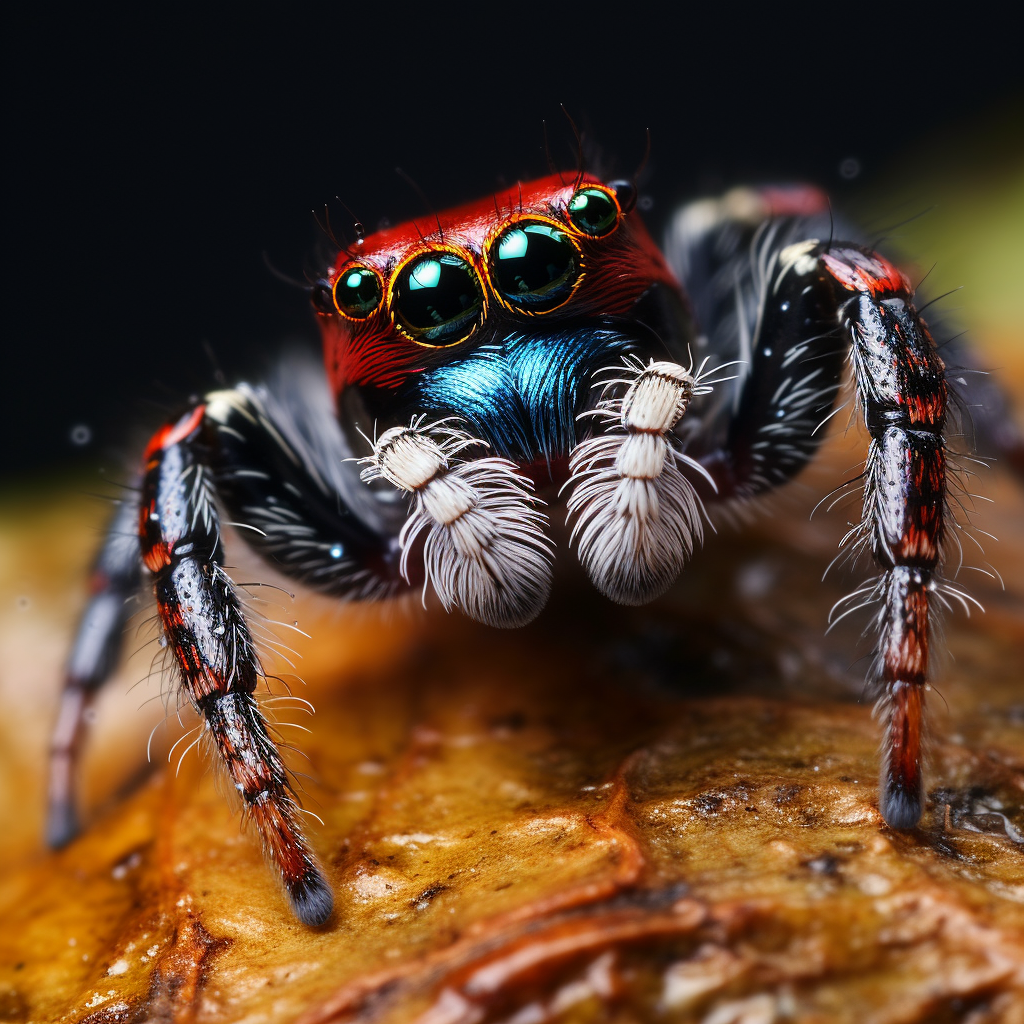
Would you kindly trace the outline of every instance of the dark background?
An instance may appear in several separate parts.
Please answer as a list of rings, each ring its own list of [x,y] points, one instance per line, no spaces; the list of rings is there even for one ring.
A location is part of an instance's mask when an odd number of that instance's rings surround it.
[[[0,481],[9,484],[74,469],[87,476],[131,457],[145,435],[188,396],[215,385],[215,362],[229,381],[261,371],[286,339],[316,339],[306,296],[274,277],[264,262],[301,281],[325,243],[310,211],[329,202],[336,225],[349,220],[336,194],[372,229],[383,217],[396,221],[424,212],[420,199],[393,171],[402,166],[438,209],[488,193],[497,183],[546,174],[543,121],[556,163],[573,166],[574,144],[562,103],[601,151],[608,170],[629,175],[642,160],[648,128],[653,148],[644,181],[653,227],[682,199],[744,181],[805,180],[826,186],[838,208],[920,146],[950,158],[966,127],[1022,97],[1021,62],[1009,29],[966,14],[961,22],[924,25],[881,8],[774,8],[752,20],[738,8],[696,13],[677,6],[669,17],[635,5],[522,7],[420,6],[414,19],[398,7],[337,5],[267,15],[160,17],[147,11],[129,20],[80,15],[74,24],[53,8],[34,21],[9,25],[6,164],[16,183],[8,188],[7,326],[4,330]],[[853,157],[862,171],[852,178],[840,168]]]

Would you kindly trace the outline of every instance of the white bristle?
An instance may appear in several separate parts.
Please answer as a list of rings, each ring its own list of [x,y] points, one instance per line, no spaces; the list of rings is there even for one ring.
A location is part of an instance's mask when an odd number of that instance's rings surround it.
[[[456,606],[476,620],[495,626],[510,627],[526,624],[540,612],[549,597],[552,575],[552,544],[545,534],[547,519],[537,508],[529,480],[518,473],[515,464],[495,457],[456,462],[451,456],[465,448],[485,444],[443,422],[424,427],[415,421],[410,428],[394,428],[379,439],[363,473],[365,479],[382,477],[413,494],[413,506],[399,536],[402,576],[410,578],[409,554],[417,537],[426,530],[423,548],[425,587],[432,586],[447,611]]]
[[[680,469],[684,463],[703,475],[715,486],[701,466],[680,451],[670,432],[685,412],[693,395],[706,393],[711,389],[691,370],[672,363],[652,362],[646,366],[636,359],[626,359],[626,376],[610,381],[596,409],[586,414],[600,421],[606,432],[577,444],[570,457],[568,514],[578,517],[572,535],[578,546],[580,560],[596,587],[609,598],[628,605],[643,604],[665,591],[678,575],[697,542],[702,542],[705,511],[694,487]],[[627,385],[622,399],[609,395],[614,385]]]

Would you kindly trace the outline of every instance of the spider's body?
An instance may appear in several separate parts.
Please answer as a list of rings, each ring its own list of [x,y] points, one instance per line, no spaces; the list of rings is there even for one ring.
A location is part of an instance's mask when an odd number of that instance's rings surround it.
[[[861,524],[847,538],[871,553],[878,576],[854,597],[879,602],[877,681],[887,720],[879,807],[891,826],[910,828],[922,813],[921,720],[927,673],[930,606],[943,595],[940,558],[947,528],[945,418],[949,396],[945,369],[904,276],[881,257],[850,242],[832,241],[823,199],[810,189],[745,191],[685,208],[673,222],[663,256],[634,210],[632,186],[548,177],[435,217],[358,239],[311,290],[323,334],[329,391],[302,374],[272,390],[243,386],[210,394],[156,434],[145,452],[140,503],[119,513],[97,568],[95,593],[76,642],[54,743],[51,783],[51,839],[63,842],[76,830],[70,794],[73,755],[85,701],[108,673],[140,560],[152,576],[162,625],[186,695],[201,714],[301,919],[319,924],[331,914],[332,894],[303,835],[289,777],[252,694],[263,671],[233,583],[224,571],[218,504],[285,573],[338,597],[376,599],[422,584],[481,622],[513,627],[537,615],[548,598],[554,549],[547,520],[563,495],[581,562],[599,590],[620,603],[643,604],[669,587],[702,535],[706,502],[748,501],[790,479],[814,455],[852,353],[856,392],[870,433]]]

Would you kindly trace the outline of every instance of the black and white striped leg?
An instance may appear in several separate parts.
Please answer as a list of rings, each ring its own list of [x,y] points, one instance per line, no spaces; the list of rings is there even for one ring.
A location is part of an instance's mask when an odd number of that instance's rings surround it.
[[[943,434],[949,397],[945,368],[926,325],[914,308],[912,289],[904,276],[881,256],[851,243],[791,242],[793,222],[751,234],[747,253],[734,248],[719,270],[735,273],[738,300],[731,320],[722,315],[711,325],[710,348],[736,350],[737,339],[747,338],[750,366],[730,405],[715,406],[690,450],[715,479],[721,498],[751,498],[790,479],[811,457],[823,438],[820,427],[840,390],[847,350],[851,355],[858,401],[871,438],[864,474],[862,522],[846,539],[869,552],[879,569],[878,578],[852,596],[849,608],[876,601],[878,640],[874,680],[882,690],[881,705],[886,721],[879,803],[884,819],[895,828],[910,828],[919,820],[923,804],[922,739],[933,599],[968,599],[940,578],[940,562],[947,521],[947,450]],[[724,304],[697,299],[698,307],[721,312]],[[720,438],[727,423],[721,444],[710,448],[700,437]],[[737,226],[725,224],[719,230],[735,238]]]
[[[214,394],[154,435],[145,453],[140,508],[120,511],[99,566],[106,571],[108,561],[117,569],[90,607],[68,678],[83,678],[89,689],[101,685],[116,655],[123,618],[114,614],[112,598],[137,580],[139,556],[152,576],[161,624],[186,698],[204,718],[207,731],[287,891],[297,916],[307,924],[322,924],[330,915],[334,899],[301,828],[298,803],[286,768],[260,710],[255,691],[264,671],[235,586],[225,570],[217,500],[254,546],[288,573],[322,590],[346,597],[383,596],[403,585],[398,573],[398,546],[393,537],[356,513],[331,481],[336,467],[322,464],[293,421],[265,395],[246,387]],[[69,838],[75,824],[68,783],[66,798],[55,801],[50,820],[67,824],[60,838]],[[66,742],[52,777],[73,777],[74,742]],[[56,735],[73,737],[74,702],[70,697]],[[347,469],[361,488],[354,465]]]
[[[820,256],[837,282],[840,316],[850,333],[858,397],[871,438],[865,469],[862,520],[850,538],[870,552],[881,571],[870,595],[880,604],[876,622],[879,635],[875,670],[886,729],[878,804],[885,819],[893,828],[912,828],[923,810],[922,747],[925,694],[927,690],[933,602],[952,597],[965,604],[967,596],[941,578],[940,566],[949,513],[947,498],[948,455],[943,432],[950,399],[945,367],[927,327],[915,309],[909,281],[878,254],[841,244]]]

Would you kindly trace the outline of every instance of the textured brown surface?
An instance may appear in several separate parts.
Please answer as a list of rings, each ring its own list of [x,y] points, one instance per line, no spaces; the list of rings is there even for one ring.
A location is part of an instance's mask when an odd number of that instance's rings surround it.
[[[616,609],[590,592],[568,560],[549,608],[535,625],[507,634],[413,607],[381,614],[253,589],[267,618],[299,622],[314,642],[276,626],[281,641],[302,651],[300,694],[317,706],[312,719],[283,703],[277,717],[313,731],[282,730],[310,759],[290,758],[303,780],[313,840],[338,895],[336,919],[322,932],[300,927],[208,763],[194,751],[165,767],[170,744],[196,723],[186,714],[155,733],[153,772],[145,773],[145,732],[164,717],[156,678],[135,687],[158,652],[145,609],[126,646],[136,651],[99,701],[84,767],[89,826],[81,839],[59,855],[42,851],[43,759],[59,678],[103,508],[66,490],[5,502],[0,519],[0,922],[0,1021],[422,1021],[698,1021],[715,1024],[803,1021],[1024,1021],[1024,496],[1004,475],[986,474],[981,490],[997,500],[980,524],[1003,539],[986,554],[1006,578],[1006,591],[979,573],[969,579],[987,614],[946,619],[947,657],[930,700],[930,799],[920,830],[901,835],[884,828],[876,807],[876,726],[860,694],[866,649],[853,620],[824,635],[828,607],[851,588],[841,573],[819,582],[844,527],[844,513],[806,520],[814,500],[846,476],[861,443],[851,434],[751,529],[713,537],[671,594],[647,609]],[[1019,334],[1011,331],[988,338],[1014,387],[1022,382]],[[266,571],[246,562],[236,579],[267,579]]]

